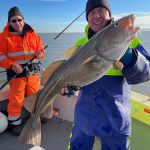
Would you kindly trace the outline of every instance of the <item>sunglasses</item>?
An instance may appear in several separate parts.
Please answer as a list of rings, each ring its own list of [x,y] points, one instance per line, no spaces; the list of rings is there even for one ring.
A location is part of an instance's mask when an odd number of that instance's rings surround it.
[[[15,20],[17,19],[12,19],[11,22],[14,23],[18,22],[22,22],[23,19],[19,19]]]

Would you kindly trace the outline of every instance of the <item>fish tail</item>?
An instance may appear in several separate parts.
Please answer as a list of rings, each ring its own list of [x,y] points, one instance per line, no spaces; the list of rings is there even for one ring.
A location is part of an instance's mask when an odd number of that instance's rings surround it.
[[[34,120],[33,116],[32,115],[25,125],[19,137],[19,142],[26,144],[29,144],[36,145],[40,146],[41,142],[41,125],[40,116],[36,121],[35,123]]]

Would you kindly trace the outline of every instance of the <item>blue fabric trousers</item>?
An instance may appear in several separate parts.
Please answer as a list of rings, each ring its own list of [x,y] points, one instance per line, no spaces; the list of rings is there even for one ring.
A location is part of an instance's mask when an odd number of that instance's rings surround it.
[[[72,131],[70,138],[70,142],[68,148],[68,150],[92,150],[94,144],[95,136],[89,136],[82,132],[78,127],[74,125]],[[129,136],[127,135],[119,135],[115,136],[104,136],[100,137],[101,141],[101,150],[129,150]]]

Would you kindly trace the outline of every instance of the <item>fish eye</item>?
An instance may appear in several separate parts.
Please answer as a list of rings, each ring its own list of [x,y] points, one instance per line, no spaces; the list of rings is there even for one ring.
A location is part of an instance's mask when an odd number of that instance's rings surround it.
[[[118,21],[117,23],[116,21],[114,24],[114,27],[118,27],[119,25]]]

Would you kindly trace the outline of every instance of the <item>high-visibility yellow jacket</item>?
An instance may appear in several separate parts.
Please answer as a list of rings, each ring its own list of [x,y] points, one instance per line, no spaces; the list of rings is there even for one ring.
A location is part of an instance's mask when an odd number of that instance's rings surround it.
[[[80,90],[74,113],[74,123],[79,129],[85,133],[90,136],[104,136],[117,135],[124,134],[129,135],[131,131],[130,130],[130,86],[129,84],[135,84],[140,83],[146,81],[150,79],[150,56],[144,48],[138,38],[134,38],[130,44],[132,48],[136,58],[134,62],[133,62],[122,70],[116,70],[112,66],[105,75],[98,80],[91,84],[83,87]],[[88,31],[88,28],[86,28],[85,37],[81,39],[79,39],[75,45],[79,46],[83,44],[89,40],[87,35]]]

